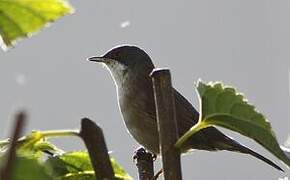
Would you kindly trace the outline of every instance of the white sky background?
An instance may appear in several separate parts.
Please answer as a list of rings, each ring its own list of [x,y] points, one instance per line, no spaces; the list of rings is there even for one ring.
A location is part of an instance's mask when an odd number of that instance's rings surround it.
[[[146,50],[158,67],[169,67],[172,73],[174,86],[197,107],[197,100],[193,85],[198,78],[209,81],[219,80],[236,87],[262,112],[268,117],[280,143],[284,143],[290,131],[289,111],[290,107],[289,93],[290,43],[290,2],[282,0],[230,0],[156,1],[152,0],[142,1],[136,1],[124,0],[120,1],[104,0],[95,1],[71,1],[76,10],[75,14],[65,17],[40,33],[33,37],[20,42],[16,47],[7,52],[0,52],[0,137],[7,137],[13,114],[18,107],[25,107],[29,113],[29,124],[25,130],[40,129],[54,129],[75,128],[79,127],[80,119],[85,116],[95,120],[104,130],[109,149],[113,151],[112,155],[119,161],[132,176],[136,178],[136,169],[132,161],[132,153],[138,146],[132,138],[127,134],[118,109],[114,84],[107,71],[100,66],[86,61],[87,57],[101,54],[116,45],[123,44],[136,44]],[[250,180],[262,179],[267,180],[273,180],[289,176],[289,171],[284,174],[255,159],[245,155],[227,152],[210,153],[206,152],[196,152],[183,157],[183,174],[185,179]],[[56,140],[65,149],[78,150],[84,148],[81,142],[77,139]],[[280,162],[257,145],[235,134],[231,134],[240,141],[252,147],[278,163]]]
[[[17,84],[21,86],[22,86],[26,85],[27,81],[27,77],[23,74],[20,73],[16,75],[15,79]]]
[[[128,20],[121,22],[120,25],[121,28],[125,28],[129,26],[130,26],[131,22]]]

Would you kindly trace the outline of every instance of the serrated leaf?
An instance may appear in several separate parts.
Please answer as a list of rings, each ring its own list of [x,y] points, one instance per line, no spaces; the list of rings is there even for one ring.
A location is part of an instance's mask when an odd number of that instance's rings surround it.
[[[15,44],[15,40],[21,38],[26,37],[39,30],[50,22],[57,20],[60,17],[72,12],[73,10],[67,2],[63,0],[0,0],[0,34],[2,38],[4,44],[2,44],[3,49],[6,49],[6,47],[10,47]]]
[[[209,125],[215,125],[223,127],[237,132],[255,140],[255,141],[261,145],[286,164],[290,167],[290,160],[283,151],[280,147],[275,135],[268,120],[264,116],[264,115],[257,111],[255,107],[247,102],[247,100],[233,88],[224,86],[222,83],[213,83],[205,84],[200,81],[198,82],[197,89],[202,102],[201,107],[201,117],[200,122],[206,126]]]
[[[45,162],[45,165],[49,171],[53,176],[54,177],[59,179],[74,180],[88,180],[93,179],[95,178],[94,173],[89,156],[87,152],[79,151],[77,152],[70,152],[62,154],[62,155],[51,157]],[[112,163],[115,174],[115,176],[119,179],[127,180],[132,179],[117,162],[113,159],[111,159],[111,163]]]

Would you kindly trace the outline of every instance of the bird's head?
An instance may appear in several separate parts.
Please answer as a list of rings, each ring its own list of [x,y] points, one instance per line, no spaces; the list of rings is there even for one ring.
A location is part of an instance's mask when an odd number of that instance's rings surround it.
[[[154,66],[150,58],[145,51],[135,46],[129,46],[125,45],[127,46],[122,46],[116,47],[112,49],[107,52],[102,56],[98,57],[92,57],[88,58],[89,61],[98,62],[98,63],[102,63],[108,68],[116,82],[118,84],[124,81],[125,79],[143,76],[149,76],[154,67]]]

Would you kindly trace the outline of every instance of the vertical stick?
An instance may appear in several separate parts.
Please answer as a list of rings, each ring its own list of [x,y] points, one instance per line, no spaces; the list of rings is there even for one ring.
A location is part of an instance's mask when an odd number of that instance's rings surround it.
[[[10,180],[11,178],[11,174],[13,169],[13,165],[16,157],[16,151],[17,141],[21,134],[22,134],[23,128],[25,124],[26,119],[26,115],[24,112],[20,112],[17,114],[16,115],[13,130],[13,132],[11,136],[11,143],[9,146],[6,162],[6,163],[2,169],[1,171],[0,178],[1,179],[6,180]]]
[[[169,69],[154,69],[151,75],[153,82],[155,102],[159,134],[160,148],[162,156],[163,167],[164,175],[164,180],[181,180],[182,178],[180,159],[180,153],[178,149],[176,149],[174,145],[178,139],[178,135],[176,118],[175,109],[175,103],[173,93],[173,89],[171,83],[171,77]]]
[[[135,153],[134,157],[134,161],[136,158],[136,165],[138,169],[139,180],[152,180],[154,176],[153,156],[150,152],[145,152],[147,151],[143,148],[139,148]]]
[[[94,122],[87,118],[83,118],[81,122],[81,128],[80,135],[84,142],[88,150],[89,155],[95,172],[96,179],[99,180],[111,180],[116,179],[114,175],[114,173],[108,153],[103,134],[102,129],[94,123]]]

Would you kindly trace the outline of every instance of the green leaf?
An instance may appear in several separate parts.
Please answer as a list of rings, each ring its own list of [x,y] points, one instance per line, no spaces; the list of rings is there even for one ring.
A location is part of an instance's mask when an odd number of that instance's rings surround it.
[[[186,139],[199,130],[206,127],[217,125],[237,132],[250,138],[251,138],[261,145],[278,158],[290,167],[290,160],[280,147],[280,146],[277,140],[269,122],[261,113],[257,111],[253,105],[249,104],[242,94],[237,93],[234,88],[225,86],[221,83],[211,83],[205,84],[199,81],[197,87],[198,92],[201,100],[201,115],[198,123],[177,142],[177,146],[180,147],[186,140]]]
[[[45,165],[49,171],[51,175],[57,179],[76,180],[88,180],[95,179],[94,173],[89,156],[87,152],[79,151],[75,152],[70,152],[62,154],[62,155],[51,157],[45,162]],[[115,176],[119,179],[126,180],[130,180],[132,179],[117,162],[113,159],[111,159],[111,160],[115,174]]]
[[[21,139],[17,149],[17,153],[24,156],[32,156],[36,158],[40,158],[44,155],[43,154],[44,151],[53,153],[53,154],[61,152],[61,150],[57,149],[54,145],[47,141],[45,137],[43,135],[41,131],[33,131],[28,135],[26,136]]]
[[[72,13],[73,10],[67,2],[63,0],[0,0],[0,34],[4,43],[2,45],[3,49],[10,47],[14,44],[17,39],[29,36],[39,30],[50,22],[54,21],[63,16],[69,13]]]
[[[74,130],[54,130],[50,131],[33,131],[29,134],[17,140],[17,154],[21,155],[22,156],[29,156],[40,159],[44,154],[44,152],[56,155],[57,154],[61,154],[64,152],[60,149],[59,149],[54,145],[47,140],[49,138],[66,136],[70,137],[74,136],[78,136],[78,131]],[[10,142],[10,141],[11,140],[7,139],[6,140],[0,141],[0,156],[5,153],[7,149]]]
[[[44,152],[48,152],[52,154],[59,154],[63,153],[63,151],[59,149],[54,145],[48,141],[47,140],[46,136],[49,132],[49,134],[57,132],[57,134],[61,134],[60,131],[32,131],[31,133],[23,137],[18,140],[17,149],[17,154],[21,156],[33,157],[38,159],[44,156]],[[8,144],[9,144],[9,140],[5,140],[5,141],[0,142],[0,144],[3,143],[0,146],[0,156],[4,154],[6,152]],[[68,131],[62,131],[65,133]]]
[[[115,175],[117,179],[124,180],[132,180],[131,175],[130,177],[128,173],[127,175],[127,172],[123,169],[124,168],[120,166],[115,159],[111,158],[111,161]]]
[[[40,164],[37,160],[33,158],[25,157],[18,156],[15,161],[15,164],[13,168],[12,177],[13,180],[51,180],[54,179],[50,176],[48,174],[44,166]]]

